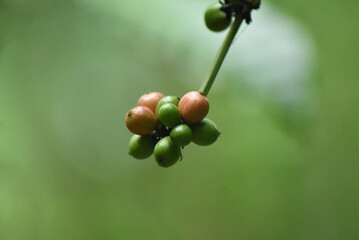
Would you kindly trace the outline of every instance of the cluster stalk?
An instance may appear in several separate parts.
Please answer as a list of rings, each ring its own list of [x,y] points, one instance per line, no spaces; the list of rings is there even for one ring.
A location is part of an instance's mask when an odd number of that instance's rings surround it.
[[[244,20],[242,15],[241,14],[237,14],[233,23],[228,33],[217,54],[215,58],[209,74],[207,78],[203,83],[199,91],[200,92],[207,96],[212,86],[221,66],[230,47],[243,21]]]

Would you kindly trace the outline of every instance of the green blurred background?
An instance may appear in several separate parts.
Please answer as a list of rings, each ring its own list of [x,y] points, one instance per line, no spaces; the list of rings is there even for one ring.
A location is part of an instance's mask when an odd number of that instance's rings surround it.
[[[158,168],[153,158],[142,161],[131,159],[127,153],[127,144],[131,135],[124,125],[124,116],[142,94],[150,90],[178,96],[199,88],[226,33],[215,34],[208,31],[203,24],[203,10],[215,0],[149,1],[97,0],[0,0],[0,240],[121,239],[237,239],[250,240],[285,239],[300,240],[359,239],[359,152],[359,62],[357,58],[359,54],[359,4],[358,0],[336,1],[332,0],[264,1],[260,10],[252,15],[255,22],[241,30],[209,95],[211,109],[208,117],[215,121],[222,134],[214,145],[207,147],[191,145],[183,151],[183,161],[168,169]]]

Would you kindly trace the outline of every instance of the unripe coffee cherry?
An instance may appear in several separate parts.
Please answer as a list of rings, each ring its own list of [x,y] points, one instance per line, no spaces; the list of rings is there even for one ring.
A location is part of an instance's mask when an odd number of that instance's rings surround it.
[[[150,92],[146,94],[142,95],[138,101],[138,106],[145,106],[152,110],[154,114],[156,111],[156,109],[158,102],[165,96],[161,93],[157,92]]]
[[[142,135],[146,135],[152,133],[155,129],[157,121],[155,114],[148,108],[144,106],[137,106],[129,111],[126,115],[126,120],[125,118],[127,128],[133,133],[135,134]]]
[[[173,128],[170,133],[170,136],[172,140],[176,145],[181,146],[185,146],[189,144],[192,140],[192,131],[190,127],[184,123]]]
[[[231,22],[231,16],[229,15],[225,12],[221,10],[222,5],[219,3],[215,3],[211,5],[210,5],[205,12],[204,18],[207,28],[211,30],[212,31],[217,32],[225,30],[230,24]]]
[[[203,119],[201,122],[196,124],[192,126],[192,131],[193,135],[192,140],[195,144],[199,145],[204,146],[210,145],[216,141],[220,134],[214,122],[208,119]]]
[[[181,123],[181,115],[179,110],[177,106],[171,103],[166,103],[160,107],[158,111],[157,116],[160,122],[169,128],[172,128]]]
[[[156,116],[157,114],[157,113],[160,107],[166,103],[171,103],[177,106],[178,106],[180,99],[178,97],[174,96],[166,96],[162,98],[158,103],[156,109]]]
[[[129,143],[129,155],[137,159],[143,159],[147,158],[151,156],[154,150],[156,139],[154,135],[143,135],[145,136],[137,135],[133,135]]]
[[[178,106],[182,117],[187,123],[192,124],[200,122],[207,114],[209,110],[209,103],[207,99],[204,95],[199,92],[195,91],[193,91],[184,95],[180,101]]]
[[[181,155],[181,151],[180,147],[174,144],[169,136],[167,136],[159,141],[156,145],[154,149],[154,153],[155,159],[159,166],[164,167],[169,167],[173,165],[180,159]]]

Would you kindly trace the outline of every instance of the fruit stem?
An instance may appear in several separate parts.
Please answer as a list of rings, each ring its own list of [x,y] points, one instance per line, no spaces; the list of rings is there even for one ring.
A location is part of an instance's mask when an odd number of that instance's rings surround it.
[[[214,62],[211,68],[210,73],[207,78],[203,83],[199,91],[200,92],[207,96],[217,75],[226,55],[229,49],[240,26],[243,21],[243,17],[242,14],[237,14],[233,23],[228,33],[217,54],[214,60]]]

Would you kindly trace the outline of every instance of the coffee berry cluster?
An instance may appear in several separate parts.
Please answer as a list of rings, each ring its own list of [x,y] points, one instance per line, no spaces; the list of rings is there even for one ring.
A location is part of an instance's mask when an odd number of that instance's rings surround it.
[[[128,129],[134,134],[130,140],[129,145],[129,154],[136,159],[144,159],[149,157],[153,154],[158,165],[162,167],[169,167],[175,164],[178,160],[182,159],[182,155],[181,151],[184,147],[192,142],[198,145],[204,146],[209,145],[215,142],[220,134],[214,122],[206,118],[209,110],[209,103],[206,97],[201,93],[196,91],[192,91],[184,95],[181,99],[174,96],[165,96],[158,92],[150,92],[141,96],[136,107],[130,110],[126,115],[125,121]]]

